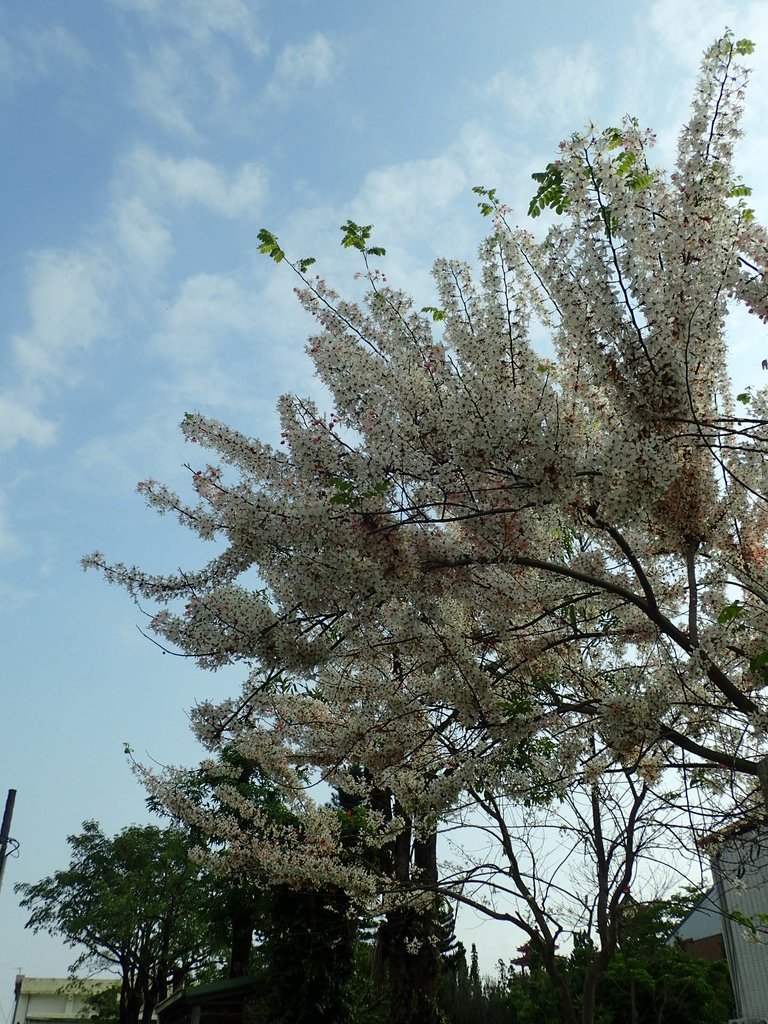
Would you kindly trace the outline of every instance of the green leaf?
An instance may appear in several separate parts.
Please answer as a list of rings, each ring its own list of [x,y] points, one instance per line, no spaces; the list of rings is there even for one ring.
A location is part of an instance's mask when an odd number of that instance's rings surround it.
[[[258,251],[270,257],[274,262],[279,263],[285,258],[285,254],[279,244],[275,235],[263,227],[258,233],[257,238],[260,243]]]
[[[623,152],[614,161],[617,173],[622,176],[627,174],[636,160],[635,154],[631,152]]]
[[[738,923],[747,928],[753,936],[757,934],[757,926],[755,922],[752,918],[748,917],[741,912],[735,909],[730,911],[730,917]]]
[[[426,306],[421,308],[421,313],[430,313],[434,322],[446,320],[447,314],[445,311],[433,306]]]
[[[303,258],[298,261],[297,266],[299,270],[302,274],[305,274],[308,268],[312,265],[316,263],[316,258]]]
[[[742,404],[747,405],[752,401],[752,396],[748,392],[744,392],[737,395],[737,401],[741,402]]]
[[[533,218],[538,217],[545,208],[552,208],[557,214],[562,214],[570,203],[565,191],[562,170],[558,163],[549,163],[545,171],[532,174],[533,180],[539,182],[539,189],[529,203],[528,214]]]
[[[619,148],[622,143],[623,134],[620,128],[616,127],[608,127],[603,133],[608,141],[608,149],[613,150]]]
[[[649,172],[636,172],[629,177],[629,183],[632,190],[637,191],[641,190],[651,184],[653,180],[653,175]]]
[[[718,623],[722,624],[726,624],[736,618],[744,614],[744,610],[739,601],[734,601],[733,603],[725,607],[720,613],[717,618]]]
[[[353,247],[365,253],[366,243],[370,237],[372,230],[372,225],[359,225],[349,219],[340,228],[344,235],[341,243],[343,247],[348,248]]]
[[[383,257],[387,254],[385,248],[378,246],[370,247],[366,250],[366,255],[379,256]]]
[[[755,674],[764,676],[768,675],[768,651],[763,651],[750,660],[749,667],[751,672]]]
[[[733,48],[735,53],[740,56],[744,56],[752,54],[755,49],[755,44],[750,40],[745,38],[735,42]]]
[[[489,189],[482,186],[476,186],[471,190],[475,194],[484,197],[485,201],[482,201],[477,204],[481,212],[482,216],[487,217],[494,213],[498,207],[498,202],[496,198],[497,193],[497,189],[493,188]]]

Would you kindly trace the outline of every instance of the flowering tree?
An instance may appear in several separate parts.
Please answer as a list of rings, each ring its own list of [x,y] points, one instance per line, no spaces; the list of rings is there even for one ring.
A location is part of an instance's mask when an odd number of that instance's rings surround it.
[[[300,848],[251,815],[276,841],[246,851],[285,879],[308,876],[339,842],[338,821],[307,805],[301,789],[311,768],[348,792],[362,786],[391,793],[422,837],[469,792],[543,801],[618,764],[652,786],[670,766],[714,790],[734,792],[746,809],[757,802],[768,727],[768,579],[766,575],[768,394],[751,391],[733,397],[726,368],[728,304],[740,303],[762,321],[768,316],[764,271],[768,240],[731,168],[747,72],[737,63],[752,46],[727,34],[707,51],[673,174],[655,169],[649,159],[654,137],[628,118],[619,128],[575,134],[541,175],[530,213],[552,209],[558,218],[541,241],[511,226],[494,190],[477,189],[494,228],[479,250],[478,271],[448,259],[434,264],[439,305],[420,309],[374,269],[369,227],[345,224],[344,244],[362,252],[368,289],[361,303],[345,301],[310,270],[313,259],[289,260],[272,233],[261,232],[262,250],[300,275],[299,299],[320,325],[307,350],[333,402],[329,414],[291,394],[279,400],[283,442],[276,449],[200,415],[186,416],[182,428],[186,438],[214,452],[217,463],[193,475],[198,501],[188,504],[153,480],[139,486],[152,508],[174,513],[204,539],[224,538],[225,549],[200,571],[159,577],[94,555],[85,561],[138,597],[160,603],[151,626],[162,639],[210,668],[243,661],[249,674],[240,698],[196,709],[195,728],[209,746],[231,741],[302,804],[308,824]],[[383,844],[403,822],[371,813],[371,828]],[[530,338],[546,327],[555,353],[543,358]],[[355,884],[376,887],[358,867]],[[366,785],[349,768],[363,765]]]
[[[200,501],[190,507],[156,481],[139,485],[152,507],[173,512],[204,538],[226,537],[226,550],[200,572],[158,577],[92,556],[110,580],[165,606],[153,620],[154,631],[210,668],[238,660],[254,665],[241,707],[289,719],[295,694],[270,682],[312,676],[349,696],[346,734],[334,745],[352,752],[352,736],[369,732],[374,707],[391,720],[396,691],[418,675],[422,703],[439,707],[458,728],[495,721],[504,737],[529,735],[545,721],[596,721],[614,755],[626,759],[641,751],[647,774],[675,758],[757,778],[766,729],[766,395],[743,393],[743,412],[735,413],[726,370],[728,301],[738,301],[763,320],[768,314],[768,296],[762,274],[768,240],[742,198],[749,190],[735,182],[731,160],[747,73],[734,62],[751,47],[726,35],[706,53],[690,120],[681,134],[677,169],[668,177],[647,162],[652,136],[628,119],[620,129],[576,135],[561,144],[561,158],[547,168],[532,209],[553,205],[563,215],[542,241],[508,228],[492,191],[482,206],[496,216],[493,232],[480,248],[478,283],[465,265],[439,259],[434,268],[441,306],[425,316],[369,266],[368,230],[348,224],[344,242],[364,251],[370,288],[362,306],[342,300],[299,259],[300,299],[321,326],[307,349],[334,402],[331,415],[290,394],[279,401],[284,444],[276,450],[200,415],[185,416],[183,433],[234,469],[233,482],[211,466],[193,477]],[[557,359],[542,359],[528,341],[532,316],[550,326]],[[203,734],[237,713],[235,703],[197,715]],[[392,742],[432,755],[403,728]],[[263,232],[265,250],[283,258],[274,236]],[[362,729],[352,710],[363,703],[368,716]],[[312,714],[322,720],[327,705],[319,698]],[[241,582],[255,568],[260,586]],[[568,757],[579,757],[578,730]]]

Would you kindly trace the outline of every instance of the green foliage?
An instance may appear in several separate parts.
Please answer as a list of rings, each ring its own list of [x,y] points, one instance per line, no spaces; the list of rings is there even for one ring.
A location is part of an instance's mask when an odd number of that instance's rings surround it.
[[[692,959],[679,945],[668,943],[678,923],[697,902],[701,894],[694,891],[640,905],[629,900],[623,905],[618,950],[599,984],[594,1020],[600,1024],[719,1024],[733,1016],[734,1006],[726,961],[712,962]],[[531,942],[521,949],[523,956],[507,965],[500,960],[497,979],[484,983],[480,997],[449,1018],[453,1024],[552,1024],[562,1019],[554,987],[539,951]],[[576,934],[571,954],[558,960],[577,1009],[587,969],[598,952],[587,934]]]
[[[83,1005],[78,1015],[78,1019],[91,1022],[91,1024],[119,1024],[120,1012],[120,984],[115,984],[99,990],[85,990],[81,987],[73,986],[73,992],[82,997]]]
[[[739,180],[731,183],[727,193],[728,197],[737,199],[737,208],[740,212],[743,220],[747,222],[754,220],[755,213],[754,209],[749,207],[744,200],[752,194],[752,189]],[[741,396],[737,396],[739,400],[743,400]]]
[[[743,927],[747,929],[753,938],[764,937],[768,923],[768,914],[764,913],[758,913],[753,916],[748,916],[735,909],[730,911],[731,918]]]
[[[446,319],[447,315],[445,311],[433,306],[425,306],[421,308],[421,312],[431,314],[432,319],[435,323]]]
[[[31,911],[27,926],[35,932],[43,931],[62,938],[66,944],[83,950],[70,967],[73,973],[83,968],[118,970],[122,980],[120,1024],[136,1024],[142,1004],[148,1013],[166,995],[169,978],[178,965],[188,977],[218,959],[221,951],[212,943],[200,890],[200,869],[189,859],[189,838],[177,828],[129,826],[112,838],[105,836],[96,822],[86,821],[80,834],[67,837],[72,851],[69,867],[35,883],[18,883],[15,890],[22,895],[21,906]]]
[[[719,614],[717,618],[718,623],[722,624],[726,624],[743,615],[745,611],[740,601],[736,600],[724,608]]]
[[[262,965],[270,1010],[269,1019],[276,1024],[344,1024],[350,1020],[354,1002],[349,987],[355,957],[356,923],[349,913],[348,900],[344,893],[331,887],[318,892],[296,891],[283,886],[271,889],[268,921],[264,923],[265,938],[257,950],[257,961]]]
[[[279,263],[286,259],[286,254],[279,244],[277,238],[273,233],[263,227],[257,234],[257,238],[260,243],[258,251],[270,257],[275,263]],[[312,257],[305,257],[296,261],[295,268],[302,275],[306,274],[309,267],[316,263],[316,259]]]
[[[359,225],[348,219],[340,229],[343,234],[341,245],[345,248],[355,248],[367,256],[383,256],[387,253],[384,248],[377,246],[368,246],[373,226],[369,225]]]
[[[755,45],[751,40],[744,38],[733,43],[733,52],[740,56],[747,56],[752,54],[755,49]]]
[[[486,217],[491,215],[498,210],[499,205],[497,197],[497,190],[494,188],[488,189],[483,186],[475,186],[472,190],[474,194],[478,195],[482,197],[477,205],[481,212],[482,216]]]
[[[305,276],[309,268],[317,262],[314,257],[307,257],[301,258],[292,263],[288,260],[285,252],[274,233],[265,228],[261,228],[257,235],[259,244],[258,251],[272,259],[275,263],[288,262],[301,276]],[[382,257],[387,253],[383,247],[368,245],[373,227],[372,225],[359,225],[348,219],[340,229],[343,234],[341,243],[344,248],[354,248],[362,252],[365,258],[372,256]]]
[[[263,227],[258,233],[257,238],[260,243],[258,251],[270,257],[276,263],[282,262],[285,258],[285,252],[280,246],[275,235]]]
[[[762,651],[750,660],[749,666],[750,672],[762,678],[763,682],[768,682],[768,651]]]
[[[230,978],[248,976],[252,971],[254,933],[265,934],[271,914],[271,890],[263,885],[263,880],[250,872],[235,872],[224,870],[218,873],[208,872],[204,876],[210,933],[215,942],[229,953],[227,973]],[[224,782],[246,801],[276,822],[287,822],[290,816],[274,785],[232,746],[226,746],[219,753],[220,763],[176,774],[174,785],[176,790],[190,805],[224,821],[233,818],[246,827],[248,823],[229,805],[221,801],[217,787]],[[189,828],[190,841],[193,845],[216,850],[225,867],[227,857],[226,844],[223,838],[211,835],[201,829]],[[148,804],[155,813],[168,813],[160,801],[149,798]]]
[[[363,492],[359,492],[355,483],[339,477],[332,477],[327,481],[334,489],[334,494],[329,500],[329,505],[353,508],[360,508],[364,501],[386,494],[389,484],[385,481],[380,482]]]
[[[529,204],[528,213],[530,217],[536,218],[546,209],[551,208],[559,215],[563,213],[571,203],[566,194],[562,170],[559,162],[549,162],[544,172],[534,172],[531,177],[535,181],[539,183],[539,188]]]

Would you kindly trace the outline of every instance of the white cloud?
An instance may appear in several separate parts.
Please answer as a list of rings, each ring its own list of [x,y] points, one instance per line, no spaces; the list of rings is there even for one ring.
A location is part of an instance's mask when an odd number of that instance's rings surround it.
[[[537,121],[557,127],[564,124],[572,128],[576,127],[580,117],[589,117],[600,85],[599,58],[592,45],[584,45],[578,50],[570,51],[557,47],[537,51],[533,56],[531,73],[520,74],[516,67],[508,67],[494,75],[482,89],[482,93],[495,102],[502,102],[517,120],[526,123]]]
[[[367,174],[355,203],[355,209],[375,224],[376,233],[374,241],[390,250],[395,241],[409,245],[423,238],[434,239],[435,220],[458,198],[467,194],[471,185],[466,168],[453,152],[435,158],[410,161],[371,171]]]
[[[160,348],[176,362],[192,365],[201,365],[214,358],[222,341],[232,333],[242,334],[252,330],[255,322],[255,312],[253,299],[234,278],[221,274],[204,273],[188,278],[182,285],[176,299],[167,314],[163,328],[155,340]]]
[[[139,276],[156,275],[167,263],[173,249],[171,234],[163,220],[149,208],[142,198],[134,196],[119,201],[113,210],[112,218],[116,244],[131,266]]]
[[[78,38],[68,29],[60,25],[56,25],[38,30],[30,30],[24,33],[24,40],[34,77],[45,77],[56,67],[69,66],[75,68],[85,68],[91,64],[90,56]]]
[[[207,123],[240,129],[249,106],[235,58],[237,49],[255,60],[265,52],[266,44],[251,0],[111,0],[112,4],[123,11],[136,42],[127,58],[132,78],[131,103],[172,134],[194,142],[201,141]]]
[[[298,94],[304,89],[322,87],[330,82],[335,71],[336,59],[332,46],[327,37],[321,33],[317,33],[305,43],[287,45],[277,57],[273,76],[265,92],[269,99],[284,101]]]
[[[768,12],[764,1],[734,4],[723,0],[657,0],[651,6],[648,17],[649,24],[670,59],[694,73],[704,50],[730,26],[736,30],[739,37],[751,36],[757,41],[765,37],[765,31],[768,26]]]
[[[33,256],[29,273],[29,308],[31,323],[28,333],[12,338],[17,366],[23,377],[38,384],[61,379],[69,372],[69,358],[74,351],[86,349],[107,331],[109,319],[108,304],[104,293],[109,286],[111,267],[99,253],[42,251]]]
[[[37,395],[34,391],[30,394],[22,396],[20,392],[12,395],[0,394],[0,451],[7,451],[21,442],[27,442],[39,447],[45,447],[53,443],[55,436],[54,424],[42,418],[35,410]]]
[[[169,28],[182,31],[194,40],[206,46],[214,36],[227,37],[245,47],[254,55],[261,55],[265,49],[265,43],[255,12],[255,5],[245,0],[110,0],[114,5],[126,12],[137,15],[159,28]]]
[[[43,448],[55,442],[55,425],[39,411],[52,389],[62,385],[71,385],[76,377],[76,355],[83,352],[108,333],[111,321],[108,292],[112,289],[112,267],[99,252],[72,251],[68,252],[41,251],[31,258],[28,274],[29,329],[11,338],[14,367],[14,383],[0,397],[0,450],[9,450],[22,441]]]
[[[134,106],[159,124],[171,134],[199,144],[203,136],[202,129],[205,122],[215,123],[217,127],[239,124],[244,106],[241,81],[226,50],[212,44],[208,49],[186,46],[176,40],[157,44],[144,53],[128,53],[126,60],[133,79],[130,99]]]
[[[190,115],[191,99],[195,92],[197,71],[179,52],[170,46],[164,45],[153,50],[148,58],[130,54],[127,61],[133,73],[133,102],[137,108],[157,121],[169,132],[195,142],[199,137]]]
[[[13,532],[11,525],[11,517],[9,513],[9,503],[7,496],[0,494],[0,556],[6,556],[15,554],[21,549],[21,545],[18,539]],[[9,604],[5,599],[4,588],[0,586],[0,609]]]
[[[132,183],[142,195],[182,206],[196,204],[228,217],[253,218],[260,214],[266,194],[267,180],[266,172],[262,165],[252,162],[244,163],[231,177],[215,165],[198,157],[177,159],[162,156],[145,146],[134,150],[125,163],[123,173],[126,180]]]
[[[220,415],[225,408],[230,419],[236,409],[246,405],[253,412],[253,391],[243,371],[253,366],[254,344],[253,336],[259,321],[256,294],[234,275],[202,273],[185,279],[168,310],[160,329],[152,339],[148,357],[158,363],[156,376],[163,394],[163,402],[180,416],[183,410],[194,409],[217,410]],[[270,346],[265,361],[270,365],[274,355]],[[265,365],[264,374],[272,372]]]
[[[71,31],[59,24],[43,28],[22,30],[9,37],[0,36],[0,78],[13,82],[33,81],[49,77],[63,70],[79,70],[91,64],[90,56],[85,48]]]

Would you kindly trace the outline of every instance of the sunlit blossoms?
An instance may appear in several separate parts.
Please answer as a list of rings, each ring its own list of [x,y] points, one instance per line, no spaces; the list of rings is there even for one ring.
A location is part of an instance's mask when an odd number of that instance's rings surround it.
[[[619,127],[573,135],[541,176],[536,209],[553,209],[557,217],[542,241],[510,225],[492,190],[478,190],[495,222],[474,267],[439,259],[433,268],[439,303],[430,313],[371,271],[364,303],[347,302],[298,260],[299,299],[319,324],[306,349],[329,396],[327,412],[293,395],[281,397],[282,444],[273,448],[200,415],[187,415],[181,429],[218,464],[194,474],[195,501],[186,502],[152,480],[140,486],[150,505],[226,546],[203,570],[163,577],[91,557],[109,580],[160,606],[152,626],[160,638],[210,668],[241,662],[248,673],[240,698],[197,710],[194,726],[209,749],[232,742],[293,796],[318,774],[346,791],[391,793],[417,830],[469,803],[495,798],[545,804],[578,783],[594,786],[613,765],[653,786],[670,766],[722,790],[733,783],[747,806],[756,799],[760,759],[764,756],[768,657],[767,489],[768,397],[763,391],[732,396],[726,366],[729,304],[740,303],[761,320],[768,317],[765,271],[768,237],[751,212],[731,166],[747,72],[737,62],[750,48],[728,36],[708,50],[674,171],[667,175],[652,164],[653,136],[629,119]],[[322,846],[334,829],[314,808],[306,828]],[[537,352],[530,341],[546,328],[554,351]],[[359,236],[365,260],[376,255]],[[380,816],[370,828],[392,829]]]

